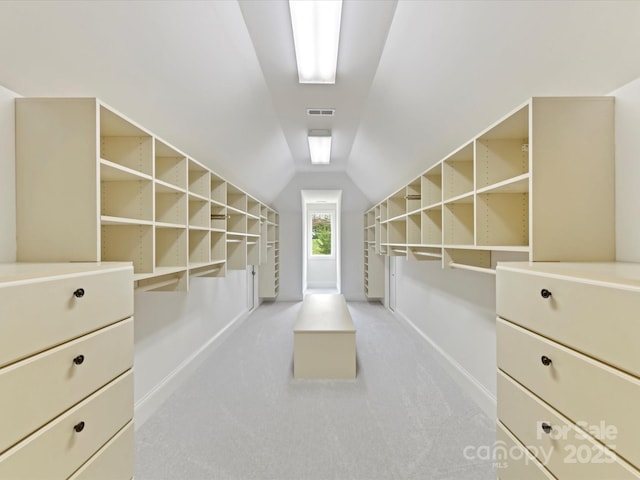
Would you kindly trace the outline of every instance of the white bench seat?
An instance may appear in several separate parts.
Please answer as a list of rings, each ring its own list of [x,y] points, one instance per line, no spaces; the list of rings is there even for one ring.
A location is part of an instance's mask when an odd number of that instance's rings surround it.
[[[312,294],[305,297],[294,328],[294,379],[356,379],[356,330],[350,315],[344,296],[340,294]]]

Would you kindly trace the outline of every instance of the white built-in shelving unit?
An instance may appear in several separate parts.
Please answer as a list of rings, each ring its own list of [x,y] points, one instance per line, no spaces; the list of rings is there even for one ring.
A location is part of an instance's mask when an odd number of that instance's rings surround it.
[[[267,229],[261,229],[271,211],[271,220],[278,219],[273,210],[185,154],[95,98],[21,98],[16,100],[17,255],[21,262],[100,261],[128,261],[133,263],[135,287],[141,290],[188,290],[189,276],[224,276],[227,269],[244,269],[249,265],[267,264]]]
[[[365,216],[365,293],[372,284],[372,244],[377,255],[404,256],[412,260],[433,260],[442,262],[443,267],[494,273],[498,261],[612,261],[615,256],[614,217],[614,97],[537,97],[529,100],[369,210]],[[374,231],[371,245],[368,230],[372,224]]]

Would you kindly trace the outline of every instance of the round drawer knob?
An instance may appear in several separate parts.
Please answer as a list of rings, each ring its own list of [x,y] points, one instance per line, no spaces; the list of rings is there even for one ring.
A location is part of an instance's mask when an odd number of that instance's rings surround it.
[[[78,355],[73,359],[73,363],[76,365],[81,365],[84,361],[84,355]]]
[[[82,288],[77,288],[73,293],[76,298],[82,298],[85,294],[85,290]]]
[[[542,297],[546,299],[552,296],[552,294],[549,290],[545,289],[542,289],[540,293]]]
[[[545,422],[544,421],[541,425],[542,430],[547,434],[548,434],[551,432],[552,428],[553,427],[549,424]]]
[[[552,360],[548,357],[543,355],[541,358],[541,361],[544,366],[548,366],[552,364]]]
[[[75,432],[79,433],[83,431],[85,426],[85,422],[84,421],[80,421],[82,422],[77,423],[74,427]]]

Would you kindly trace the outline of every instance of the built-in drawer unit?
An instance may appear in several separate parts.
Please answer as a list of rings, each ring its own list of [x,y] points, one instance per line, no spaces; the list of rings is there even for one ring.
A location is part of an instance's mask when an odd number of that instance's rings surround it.
[[[501,422],[497,422],[496,435],[495,461],[499,480],[556,480],[546,469],[504,426]]]
[[[132,447],[134,440],[134,428],[132,420],[94,455],[78,470],[68,480],[102,480],[125,479],[129,478],[134,469],[134,453]]]
[[[498,382],[497,397],[499,422],[523,448],[527,448],[557,479],[613,479],[640,478],[640,411],[640,357],[636,346],[640,335],[640,264],[616,263],[503,263],[497,267],[497,352]],[[507,467],[499,472],[500,478],[519,478],[506,463]]]
[[[21,480],[84,478],[132,479],[133,474],[133,289],[133,269],[130,263],[19,264],[0,264],[0,391],[11,393],[0,397],[0,479]]]
[[[85,264],[65,264],[66,274],[55,275],[55,266],[43,267],[44,277],[37,277],[36,270],[31,270],[34,264],[30,264],[23,273],[20,268],[10,267],[0,269],[0,276],[13,274],[14,282],[0,282],[0,303],[2,311],[2,321],[0,325],[0,366],[41,351],[131,316],[133,311],[133,299],[130,286],[123,281],[128,279],[134,282],[128,266],[116,267],[96,264],[93,271],[88,272],[80,266]]]
[[[114,378],[132,367],[133,359],[133,319],[129,319],[36,355],[0,370],[0,391],[12,393],[0,396],[0,423],[3,433],[0,439],[0,451],[11,446],[12,439],[24,437],[65,411],[69,406],[79,402]]]
[[[559,266],[548,263],[542,272],[529,273],[511,269],[506,262],[501,270],[501,281],[497,286],[497,312],[499,316],[560,343],[640,377],[640,358],[637,340],[640,336],[640,322],[637,317],[640,310],[640,295],[635,291],[613,284],[606,278],[597,281],[582,277],[570,278],[557,272]],[[589,270],[596,271],[606,263],[588,265]]]
[[[67,478],[79,468],[126,424],[130,421],[133,415],[133,378],[131,372],[127,372],[39,430],[0,456],[0,479],[26,480]]]
[[[577,425],[540,400],[530,392],[499,371],[497,387],[501,401],[498,406],[498,416],[521,442],[529,448],[539,461],[544,463],[552,474],[559,478],[590,480],[612,479],[619,480],[640,478],[640,473],[624,461],[614,451],[588,435]]]

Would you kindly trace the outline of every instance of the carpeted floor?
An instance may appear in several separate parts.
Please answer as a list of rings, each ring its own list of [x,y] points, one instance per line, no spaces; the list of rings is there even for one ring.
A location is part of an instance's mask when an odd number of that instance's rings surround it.
[[[470,460],[464,454],[480,446],[492,447],[495,437],[495,425],[447,375],[427,353],[424,342],[379,304],[348,303],[357,330],[358,378],[353,381],[328,381],[294,380],[292,374],[293,326],[301,303],[278,302],[262,305],[220,345],[197,371],[136,433],[136,480],[188,479],[193,480],[343,480],[429,479],[472,480],[495,479],[497,474],[490,461]]]

